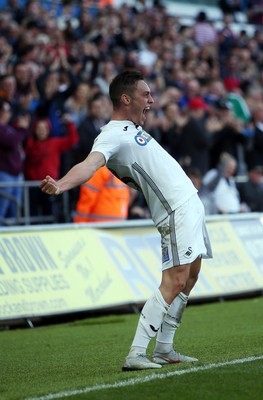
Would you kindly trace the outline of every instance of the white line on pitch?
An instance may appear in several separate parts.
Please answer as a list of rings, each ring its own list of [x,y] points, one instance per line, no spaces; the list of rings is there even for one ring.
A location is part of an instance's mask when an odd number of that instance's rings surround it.
[[[59,393],[51,393],[47,395],[36,397],[27,398],[26,400],[52,400],[64,398],[76,395],[85,394],[90,392],[123,387],[131,386],[137,384],[145,383],[154,380],[163,379],[171,377],[197,372],[225,366],[239,364],[261,360],[263,359],[263,355],[259,356],[249,357],[225,362],[213,363],[201,366],[185,369],[163,373],[159,373],[148,375],[150,376],[129,379],[113,383],[114,384],[102,384],[75,390],[61,392]]]

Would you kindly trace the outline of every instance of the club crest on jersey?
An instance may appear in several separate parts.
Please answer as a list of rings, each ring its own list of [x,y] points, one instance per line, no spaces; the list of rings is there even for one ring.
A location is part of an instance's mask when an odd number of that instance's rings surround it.
[[[169,251],[167,246],[163,248],[162,249],[162,261],[163,263],[169,261],[170,257],[169,256]]]
[[[134,138],[136,142],[138,145],[143,146],[147,145],[147,143],[151,140],[151,136],[147,133],[145,131],[141,131],[137,133]]]

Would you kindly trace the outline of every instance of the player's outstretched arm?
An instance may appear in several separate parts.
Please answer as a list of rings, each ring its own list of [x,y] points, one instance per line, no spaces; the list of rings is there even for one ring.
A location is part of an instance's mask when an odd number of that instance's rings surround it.
[[[80,185],[88,181],[99,168],[105,165],[105,159],[103,154],[99,152],[91,152],[85,160],[80,163],[75,165],[68,171],[66,175],[57,181],[50,176],[46,176],[41,183],[40,187],[42,191],[50,195],[58,195],[64,192]]]

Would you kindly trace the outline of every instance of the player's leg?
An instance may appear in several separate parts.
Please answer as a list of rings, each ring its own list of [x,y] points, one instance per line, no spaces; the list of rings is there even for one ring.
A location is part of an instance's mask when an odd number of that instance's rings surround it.
[[[169,308],[168,312],[164,319],[160,330],[158,331],[155,348],[153,355],[153,360],[158,363],[163,364],[167,363],[190,362],[197,361],[196,358],[186,356],[179,353],[173,348],[174,338],[175,334],[181,323],[182,318],[188,301],[188,297],[198,278],[198,276],[201,266],[201,260],[202,259],[198,258],[191,264],[189,276],[184,289],[178,295],[171,304]]]
[[[163,268],[162,281],[159,289],[146,303],[142,311],[137,328],[134,340],[129,354],[125,361],[123,368],[124,370],[133,369],[160,368],[159,362],[156,367],[146,356],[146,350],[150,341],[158,331],[158,337],[161,332],[160,328],[170,306],[179,293],[181,300],[184,296],[183,291],[188,292],[192,282],[196,281],[198,274],[195,276],[194,271],[198,272],[200,268],[199,261],[194,262],[195,267],[189,275],[191,270],[190,266],[198,257],[201,254],[209,256],[210,249],[208,235],[205,236],[206,231],[204,227],[204,208],[198,196],[196,195],[172,213],[157,226],[161,235],[162,255]],[[188,300],[185,298],[185,306]]]
[[[185,287],[189,274],[190,268],[190,264],[188,265],[174,267],[163,271],[161,284],[159,288],[150,299],[147,300],[141,312],[134,339],[129,353],[125,360],[123,367],[123,370],[145,369],[152,368],[159,368],[158,363],[154,363],[147,359],[146,352],[147,348],[151,339],[156,336],[167,313],[170,304],[173,300]]]
[[[189,276],[184,289],[183,292],[184,295],[188,297],[190,294],[195,285],[198,280],[198,278],[201,268],[202,259],[199,256],[195,261],[191,263],[190,271]]]
[[[173,254],[177,250],[178,264],[183,264],[189,261],[191,265],[188,278],[185,286],[173,301],[158,333],[156,345],[153,356],[153,360],[159,363],[168,363],[184,361],[196,361],[195,358],[184,356],[176,352],[173,347],[174,334],[180,325],[184,311],[188,301],[188,297],[192,289],[197,281],[201,266],[201,257],[211,258],[211,248],[204,221],[204,208],[197,195],[190,198],[187,202],[174,212],[174,224],[170,223],[170,243],[171,249],[168,250]],[[170,268],[170,261],[163,263],[163,268]],[[176,257],[173,257],[173,261],[176,261]],[[164,358],[159,357],[164,355]]]

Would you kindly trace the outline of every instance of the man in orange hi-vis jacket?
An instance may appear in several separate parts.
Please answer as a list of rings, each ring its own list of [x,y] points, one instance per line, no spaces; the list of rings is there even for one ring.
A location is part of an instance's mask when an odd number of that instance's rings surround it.
[[[91,179],[80,187],[80,191],[75,213],[74,218],[74,223],[95,222],[120,221],[126,219],[128,215],[128,210],[130,202],[130,191],[127,185],[117,179],[105,166],[97,171]]]

